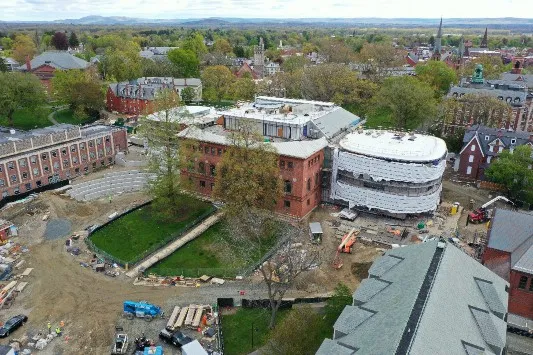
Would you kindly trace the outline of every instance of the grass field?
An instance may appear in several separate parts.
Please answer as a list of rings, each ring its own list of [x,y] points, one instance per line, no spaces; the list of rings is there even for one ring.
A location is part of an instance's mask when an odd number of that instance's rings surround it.
[[[70,108],[66,108],[58,111],[54,114],[54,119],[59,123],[64,123],[76,125],[80,125],[89,123],[95,120],[97,118],[89,118],[86,120],[80,120],[75,117],[74,116],[74,112]]]
[[[189,277],[197,277],[206,274],[211,276],[226,277],[233,277],[237,275],[238,271],[247,266],[247,260],[233,257],[233,261],[231,265],[227,265],[223,256],[225,249],[231,241],[228,240],[226,228],[224,222],[219,222],[211,227],[198,237],[148,269],[146,273],[152,273],[163,276],[172,276],[181,275]],[[274,246],[277,238],[273,237],[263,247],[252,254],[250,258],[257,261]]]
[[[224,337],[224,354],[231,355],[236,355],[247,354],[265,345],[270,336],[270,331],[268,327],[270,320],[270,309],[257,309],[239,308],[235,314],[222,316],[222,326]],[[277,316],[276,322],[281,322],[291,310],[279,310]],[[252,345],[252,329],[254,329],[253,340],[253,348]],[[304,334],[302,340],[305,341],[305,336]]]
[[[51,112],[51,108],[42,108],[39,112],[33,113],[27,109],[20,109],[15,112],[13,118],[14,124],[14,128],[25,130],[30,130],[30,129],[46,127],[53,124],[47,119],[48,114]],[[0,126],[9,127],[9,122],[5,116],[0,115]]]
[[[188,206],[183,214],[179,218],[172,221],[161,220],[157,214],[152,210],[151,205],[146,206],[132,212],[125,216],[118,219],[92,234],[90,238],[96,247],[125,262],[132,262],[141,257],[155,250],[152,249],[170,239],[173,234],[185,231],[191,223],[214,208],[211,204],[200,201],[188,196],[183,196],[182,201],[184,206]]]

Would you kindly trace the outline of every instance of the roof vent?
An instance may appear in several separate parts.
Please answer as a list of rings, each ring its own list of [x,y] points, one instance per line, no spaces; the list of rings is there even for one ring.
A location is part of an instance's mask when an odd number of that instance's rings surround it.
[[[10,134],[14,135],[16,132],[14,129],[10,129],[9,133],[10,131]]]

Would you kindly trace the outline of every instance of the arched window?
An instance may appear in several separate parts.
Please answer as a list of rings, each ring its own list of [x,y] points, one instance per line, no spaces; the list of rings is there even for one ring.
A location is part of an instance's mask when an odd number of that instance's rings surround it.
[[[284,192],[288,194],[290,194],[292,191],[292,182],[289,180],[285,180],[284,185]]]

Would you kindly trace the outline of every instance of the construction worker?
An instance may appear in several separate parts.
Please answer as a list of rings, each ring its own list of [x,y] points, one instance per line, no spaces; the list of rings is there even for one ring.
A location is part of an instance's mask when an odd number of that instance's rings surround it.
[[[48,334],[51,334],[51,324],[49,321],[47,324],[48,332]]]
[[[61,329],[58,325],[55,330],[56,334],[57,337],[61,336]]]

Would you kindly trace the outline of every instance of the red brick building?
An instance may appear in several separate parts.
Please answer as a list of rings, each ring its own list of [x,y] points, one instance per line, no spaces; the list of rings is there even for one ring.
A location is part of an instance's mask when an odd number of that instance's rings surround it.
[[[113,83],[109,85],[106,95],[106,106],[108,111],[132,115],[148,114],[153,113],[153,102],[158,92],[164,89],[170,89],[174,90],[181,96],[184,89],[191,88],[194,93],[193,101],[197,101],[201,100],[202,94],[202,84],[200,79],[192,78],[186,78],[180,79],[176,78],[156,77],[143,77],[129,82]]]
[[[20,70],[30,72],[37,76],[50,93],[51,87],[51,80],[54,76],[55,70],[71,70],[75,69],[80,70],[84,70],[90,67],[91,63],[72,55],[66,51],[47,51],[35,57],[31,61],[27,60],[25,64],[18,69]]]
[[[523,132],[515,132],[476,125],[469,128],[465,133],[463,140],[464,145],[459,155],[458,171],[463,177],[474,180],[484,180],[484,171],[497,157],[504,149],[513,150],[518,146],[523,145],[530,145],[533,149],[533,133]]]
[[[533,320],[533,215],[527,213],[496,209],[487,237],[488,241],[482,260],[483,264],[510,283],[509,296],[509,313]]]
[[[99,125],[82,127],[64,124],[24,132],[0,127],[0,189],[2,199],[31,191],[38,188],[72,178],[99,168],[114,164],[116,152],[127,150],[127,135],[125,129],[116,127]]]
[[[275,147],[279,154],[279,163],[281,176],[284,182],[284,196],[277,203],[276,212],[298,218],[302,218],[318,206],[321,200],[321,171],[324,159],[324,149],[327,145],[327,140],[324,138],[313,140],[277,142],[270,143]],[[230,143],[226,138],[227,132],[219,125],[201,129],[191,126],[180,133],[180,137],[197,141],[201,155],[197,160],[194,171],[184,171],[181,173],[192,179],[197,192],[206,195],[210,195],[214,187],[217,166],[225,150]]]

